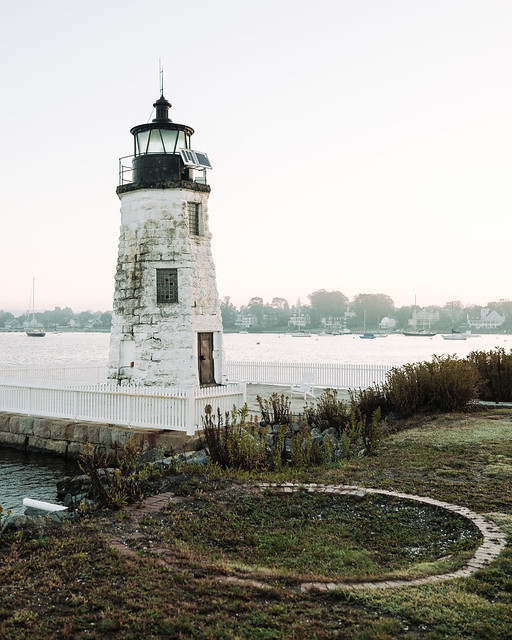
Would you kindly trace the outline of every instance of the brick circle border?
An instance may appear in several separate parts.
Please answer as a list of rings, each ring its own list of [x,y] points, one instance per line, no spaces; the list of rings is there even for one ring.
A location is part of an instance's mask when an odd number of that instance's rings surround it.
[[[431,498],[398,492],[354,486],[340,485],[277,483],[259,483],[257,486],[261,492],[268,491],[285,494],[298,492],[304,490],[310,493],[321,493],[331,495],[353,495],[361,497],[368,494],[375,494],[415,501],[442,508],[450,512],[459,514],[474,523],[483,535],[483,542],[464,566],[456,571],[408,580],[401,579],[380,581],[370,581],[354,583],[338,582],[307,582],[300,585],[301,592],[306,593],[313,590],[326,592],[337,589],[355,590],[366,589],[384,589],[388,588],[423,585],[458,578],[468,577],[497,558],[506,546],[506,533],[497,525],[488,521],[481,515],[466,508]]]

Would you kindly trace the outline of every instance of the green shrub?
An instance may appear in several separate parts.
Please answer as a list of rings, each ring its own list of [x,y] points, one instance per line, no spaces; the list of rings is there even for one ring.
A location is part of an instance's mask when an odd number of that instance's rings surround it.
[[[341,458],[349,457],[353,451],[368,453],[374,449],[380,435],[381,413],[381,407],[379,403],[384,397],[382,392],[376,386],[371,393],[365,391],[359,392],[359,395],[352,393],[350,397],[350,404],[338,398],[336,390],[326,389],[317,400],[316,404],[311,404],[305,407],[305,416],[309,426],[323,432],[332,428],[336,429],[339,441],[336,451],[330,441],[326,449],[326,442],[317,455],[322,457],[323,462]]]
[[[390,413],[392,408],[381,385],[375,384],[368,388],[355,391],[350,391],[350,405],[358,410],[364,416],[366,420],[371,420],[376,411],[383,417]]]
[[[431,364],[430,362],[432,377],[432,388],[428,404],[435,410],[446,411],[457,411],[462,410],[477,399],[478,395],[479,376],[477,371],[468,361],[449,356],[439,357],[435,356]]]
[[[290,466],[297,468],[305,469],[314,466],[319,466],[328,462],[334,462],[337,458],[334,448],[329,438],[325,438],[322,444],[313,441],[310,430],[303,424],[297,433],[295,433],[291,440],[290,457]]]
[[[289,398],[283,394],[279,396],[277,393],[273,393],[268,400],[264,400],[258,394],[257,399],[262,417],[262,421],[269,425],[282,424],[290,424],[290,406],[291,402]]]
[[[230,425],[230,415],[227,411],[223,419],[220,409],[217,409],[217,415],[213,414],[211,405],[206,405],[205,410],[205,414],[202,418],[203,428],[203,434],[201,438],[201,446],[208,450],[210,456],[213,462],[222,467],[228,467],[230,460],[227,443],[229,435]]]
[[[386,382],[382,386],[384,395],[387,401],[392,408],[394,412],[400,415],[406,415],[426,409],[432,384],[431,380],[432,376],[428,364],[424,363],[409,364],[391,369],[386,378]]]
[[[336,391],[327,390],[319,400],[318,409],[313,405],[307,408],[308,419],[301,422],[275,423],[276,416],[282,415],[286,420],[289,400],[283,396],[279,397],[274,394],[269,401],[259,400],[263,419],[259,424],[255,418],[249,419],[247,406],[223,415],[219,410],[214,415],[210,406],[206,406],[203,421],[202,445],[206,448],[213,463],[223,468],[233,468],[245,470],[268,470],[278,471],[285,467],[306,468],[336,461],[353,453],[370,451],[374,446],[379,433],[380,411],[375,412],[370,420],[355,410],[349,411],[348,405],[337,398]],[[335,433],[327,433],[326,429],[333,429]],[[286,410],[280,413],[280,407]]]
[[[219,409],[214,415],[211,406],[207,404],[203,421],[203,435],[201,439],[202,446],[206,448],[213,462],[224,468],[228,467],[247,470],[259,469],[266,466],[266,437],[268,430],[259,431],[255,420],[248,419],[248,409],[246,404],[240,409],[234,407],[231,413],[227,412],[223,417]]]
[[[452,356],[434,356],[432,360],[393,368],[388,372],[385,383],[351,393],[351,405],[364,417],[369,429],[375,412],[378,409],[383,417],[392,413],[395,417],[404,417],[417,413],[432,411],[456,411],[465,409],[477,399],[480,377],[477,369],[472,362]]]
[[[11,511],[9,510],[4,514],[4,509],[0,504],[0,538],[8,523],[10,517]]]
[[[119,509],[123,508],[130,503],[143,501],[151,480],[157,472],[148,464],[140,465],[140,458],[142,454],[142,450],[136,443],[135,439],[130,435],[125,446],[119,449],[112,460],[112,455],[105,454],[100,455],[87,443],[79,461],[79,465],[83,472],[90,476],[93,489],[97,504],[100,508]]]
[[[474,366],[466,360],[461,360],[453,356],[434,356],[432,360],[391,369],[382,388],[388,404],[397,415],[404,416],[423,411],[451,411],[464,409],[477,398],[479,376]]]
[[[307,405],[304,409],[304,415],[309,425],[316,428],[321,432],[329,428],[335,428],[340,435],[344,430],[344,427],[350,418],[350,411],[347,403],[342,400],[338,399],[337,390],[330,389],[326,389],[314,404]]]
[[[478,396],[481,400],[500,402],[508,402],[512,401],[512,350],[507,353],[504,348],[497,348],[488,352],[478,351],[474,351],[469,354],[467,360],[477,369],[480,379]]]

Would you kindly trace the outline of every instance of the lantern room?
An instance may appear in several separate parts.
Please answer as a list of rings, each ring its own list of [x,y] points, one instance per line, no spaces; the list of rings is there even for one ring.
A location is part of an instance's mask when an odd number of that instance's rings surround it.
[[[194,181],[193,171],[194,167],[182,153],[191,150],[190,139],[194,131],[190,126],[174,123],[169,117],[169,110],[172,105],[163,95],[153,105],[157,116],[150,122],[135,126],[130,131],[134,138],[134,150],[133,155],[120,159],[120,186],[130,184],[134,187],[154,186],[162,182]]]

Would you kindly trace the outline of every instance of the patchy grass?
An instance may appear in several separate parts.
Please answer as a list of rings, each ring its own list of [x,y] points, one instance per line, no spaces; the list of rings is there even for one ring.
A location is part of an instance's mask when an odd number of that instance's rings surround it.
[[[470,553],[464,546],[451,546],[450,526],[460,526],[453,520],[438,522],[439,540],[431,535],[435,520],[422,528],[402,509],[403,501],[386,505],[391,518],[363,520],[363,513],[381,515],[379,498],[344,508],[343,518],[333,501],[281,499],[277,496],[257,496],[243,491],[239,485],[260,479],[332,482],[398,490],[446,500],[486,514],[512,535],[512,497],[509,468],[512,457],[512,411],[489,411],[410,421],[409,429],[386,438],[374,456],[346,461],[331,468],[269,475],[200,470],[160,481],[160,491],[174,489],[183,496],[184,504],[139,520],[125,512],[121,516],[107,513],[72,524],[0,538],[0,637],[15,640],[86,639],[220,638],[281,639],[345,638],[352,640],[381,640],[502,639],[512,637],[512,550],[509,545],[497,560],[471,577],[431,585],[383,590],[301,594],[295,586],[300,576],[348,574],[358,562],[343,562],[343,553],[361,549],[359,572],[367,561],[373,572],[429,572],[422,565],[448,561],[442,556]],[[406,553],[413,544],[423,549],[419,558]],[[113,549],[114,538],[127,544],[124,552]],[[353,522],[343,520],[352,511]]]
[[[419,577],[460,567],[481,543],[481,536],[477,528],[461,516],[427,505],[375,495],[366,495],[363,499],[352,496],[334,496],[302,492],[285,495],[255,493],[245,490],[230,488],[217,496],[197,496],[193,501],[174,506],[160,518],[160,529],[166,542],[186,547],[191,555],[197,553],[208,556],[226,567],[235,565],[247,572],[257,571],[300,581],[330,579],[358,581],[396,577]]]

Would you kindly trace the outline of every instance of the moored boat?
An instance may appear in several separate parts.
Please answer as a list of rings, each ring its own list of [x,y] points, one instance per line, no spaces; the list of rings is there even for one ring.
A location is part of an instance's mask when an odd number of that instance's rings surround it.
[[[46,334],[44,327],[36,320],[35,315],[35,280],[33,279],[32,293],[31,300],[31,304],[27,313],[28,318],[31,314],[31,317],[25,325],[25,332],[28,337],[44,337]]]
[[[432,337],[436,335],[436,333],[431,331],[425,330],[420,330],[416,331],[403,331],[403,335],[405,336],[412,337]]]

